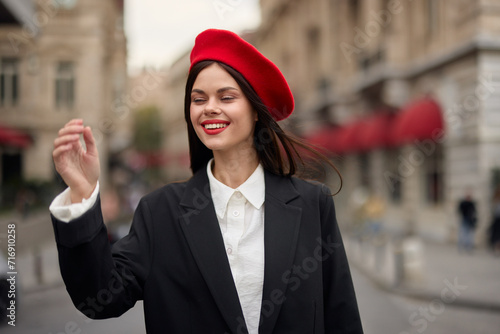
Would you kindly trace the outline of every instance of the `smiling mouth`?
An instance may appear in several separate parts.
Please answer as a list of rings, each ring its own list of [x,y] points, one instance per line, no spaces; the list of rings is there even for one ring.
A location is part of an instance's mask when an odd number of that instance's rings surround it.
[[[218,123],[214,124],[202,124],[202,126],[206,129],[218,129],[227,127],[228,124],[221,123]]]

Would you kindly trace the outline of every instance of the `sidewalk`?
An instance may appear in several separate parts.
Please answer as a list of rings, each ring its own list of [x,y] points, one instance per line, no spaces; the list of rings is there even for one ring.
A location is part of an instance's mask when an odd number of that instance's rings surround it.
[[[31,213],[25,218],[14,212],[4,214],[0,216],[0,240],[2,241],[6,239],[7,228],[8,224],[15,224],[16,236],[16,253],[19,255],[23,253],[31,251],[35,247],[54,241],[54,235],[50,215],[48,210],[39,209]]]
[[[18,277],[21,291],[26,294],[52,288],[57,287],[63,284],[62,278],[60,272],[58,259],[57,247],[54,240],[54,242],[41,245],[37,250],[30,253],[24,253],[17,259]]]
[[[48,210],[40,210],[31,214],[25,219],[21,219],[21,216],[15,213],[5,214],[0,217],[0,249],[5,253],[7,225],[14,223],[16,232],[16,253],[15,260],[17,275],[17,280],[21,294],[37,291],[61,285],[62,283],[58,262],[58,257],[56,245],[54,238],[53,228]]]
[[[419,239],[407,240],[405,245],[391,240],[368,238],[361,240],[346,236],[345,243],[350,263],[358,268],[376,284],[387,291],[411,297],[460,306],[500,312],[500,257],[496,257],[485,249],[477,249],[471,254],[460,254],[454,244],[426,242]]]
[[[21,219],[20,215],[14,213],[6,214],[0,216],[0,249],[5,253],[6,248],[7,228],[8,224],[15,224],[16,236],[16,252],[15,261],[17,272],[17,280],[21,293],[29,293],[52,288],[63,285],[63,281],[60,273],[58,258],[57,246],[55,240],[53,228],[48,209],[34,212],[25,219]]]

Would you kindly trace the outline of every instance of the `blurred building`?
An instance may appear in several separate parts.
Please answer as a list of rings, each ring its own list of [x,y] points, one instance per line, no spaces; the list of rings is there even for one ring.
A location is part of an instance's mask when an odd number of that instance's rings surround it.
[[[165,104],[164,94],[167,78],[165,69],[156,69],[152,67],[145,67],[140,70],[134,71],[129,75],[128,82],[128,88],[125,101],[128,101],[127,108],[127,132],[123,138],[123,143],[120,150],[116,150],[115,160],[132,172],[135,178],[141,179],[140,173],[150,168],[161,168],[165,162],[165,158],[162,150],[156,149],[162,145],[159,139],[163,137],[164,122],[157,120],[164,118],[161,114],[161,108]],[[129,184],[130,180],[122,177],[120,181],[113,175],[113,183],[117,185],[122,183]],[[112,170],[113,174],[119,170]]]
[[[160,178],[165,182],[183,179],[191,175],[189,167],[189,153],[186,124],[184,118],[184,95],[185,85],[190,64],[189,53],[185,53],[167,68],[154,69],[150,68],[144,68],[138,73],[131,76],[129,81],[130,95],[135,97],[132,112],[132,118],[138,117],[141,112],[151,108],[159,110],[161,122],[157,125],[161,134],[160,150],[147,152],[132,147],[124,154],[124,160],[133,170],[142,171],[148,168],[159,168],[161,172]],[[134,132],[129,134],[134,137]]]
[[[453,0],[261,0],[263,22],[256,36],[256,46],[282,69],[296,97],[297,109],[289,122],[290,128],[322,147],[337,163],[344,177],[344,188],[336,200],[340,222],[355,223],[356,211],[370,193],[377,193],[387,202],[383,222],[386,229],[404,233],[409,232],[441,240],[455,239],[458,220],[456,205],[469,188],[479,205],[479,239],[483,238],[490,219],[490,201],[493,190],[500,181],[500,0],[457,1]]]
[[[164,140],[165,153],[167,156],[166,172],[168,179],[173,180],[185,179],[191,175],[190,164],[187,128],[184,116],[184,102],[186,82],[190,65],[190,50],[176,60],[168,70],[168,79],[166,83],[166,93],[164,97],[165,102],[163,112],[166,126]]]
[[[52,160],[53,143],[59,128],[72,118],[83,118],[86,124],[92,126],[99,148],[103,172],[102,183],[107,184],[107,161],[110,138],[119,137],[121,126],[128,116],[127,102],[124,98],[127,80],[126,65],[126,41],[123,22],[124,0],[0,0],[0,7],[0,181],[1,186],[16,181],[52,181],[56,175]]]

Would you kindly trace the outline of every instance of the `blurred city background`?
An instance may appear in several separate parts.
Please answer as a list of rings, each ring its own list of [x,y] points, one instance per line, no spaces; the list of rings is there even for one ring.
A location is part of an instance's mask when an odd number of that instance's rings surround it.
[[[335,163],[343,177],[342,190],[334,197],[339,222],[351,265],[366,334],[441,333],[500,333],[500,243],[494,236],[500,219],[500,0],[201,0],[179,1],[169,7],[154,1],[91,0],[0,0],[0,277],[7,246],[7,224],[16,223],[19,300],[18,328],[0,327],[2,333],[122,333],[144,333],[141,304],[118,320],[88,321],[74,309],[62,285],[48,207],[53,198],[65,187],[54,168],[51,152],[59,128],[72,118],[81,118],[92,127],[100,153],[103,214],[113,242],[127,233],[133,211],[142,195],[165,184],[190,177],[187,134],[183,113],[184,86],[189,66],[189,53],[197,33],[211,26],[232,29],[255,46],[284,72],[296,100],[296,110],[281,126],[314,145]],[[461,250],[457,244],[464,232],[458,206],[467,197],[476,207],[473,228],[469,229],[475,247]],[[329,170],[319,178],[336,190],[341,185],[337,174]],[[170,28],[159,23],[173,22]],[[139,29],[150,18],[147,28]]]

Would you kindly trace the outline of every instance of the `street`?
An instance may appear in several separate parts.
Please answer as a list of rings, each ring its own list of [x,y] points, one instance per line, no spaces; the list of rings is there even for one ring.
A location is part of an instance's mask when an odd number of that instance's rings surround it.
[[[416,300],[388,293],[375,287],[372,282],[362,275],[356,269],[352,267],[353,278],[365,334],[413,334],[420,333],[443,334],[500,334],[500,314],[496,312],[457,307],[450,304],[445,306],[441,303],[437,303],[433,300]]]
[[[105,334],[111,334],[115,333],[126,334],[134,334],[145,333],[142,309],[142,303],[138,303],[134,308],[118,319],[96,320],[90,320],[77,311],[73,305],[63,285],[39,292],[34,292],[21,296],[22,302],[17,310],[16,323],[16,328],[5,324],[0,330],[1,334],[11,334],[15,333],[30,334]]]
[[[432,301],[414,300],[388,293],[377,288],[355,268],[352,268],[354,283],[356,288],[365,334],[410,334],[421,333],[444,334],[498,334],[500,326],[500,317],[498,313],[457,307],[452,305],[441,307]],[[144,320],[142,312],[142,303],[138,303],[134,308],[118,319],[113,319],[93,321],[86,318],[75,309],[63,285],[37,292],[31,292],[22,296],[22,303],[17,315],[16,327],[4,326],[0,330],[4,334],[20,333],[27,334],[64,334],[68,333],[91,334],[135,334],[144,333]]]

